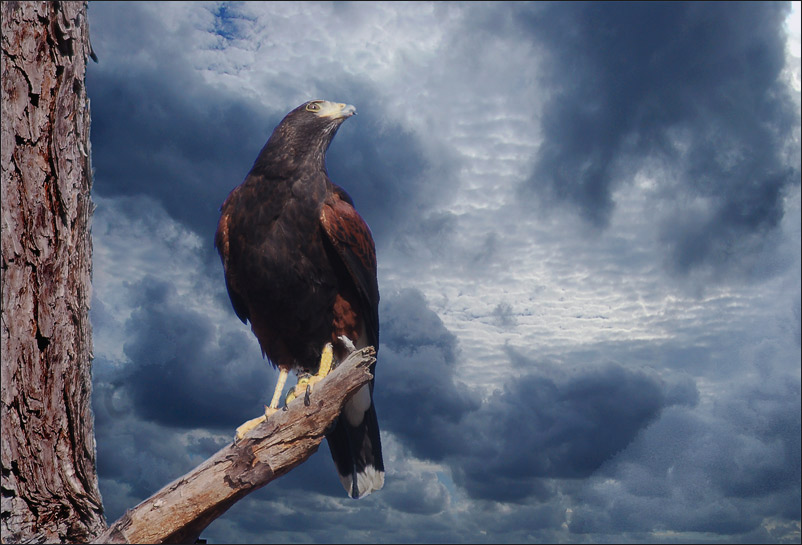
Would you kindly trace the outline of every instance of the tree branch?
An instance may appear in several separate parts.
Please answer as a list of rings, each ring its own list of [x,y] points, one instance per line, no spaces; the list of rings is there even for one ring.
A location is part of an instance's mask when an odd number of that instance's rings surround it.
[[[279,411],[240,440],[225,447],[189,473],[171,483],[126,513],[94,541],[98,543],[193,543],[207,526],[240,499],[302,463],[316,451],[328,428],[340,413],[346,400],[361,386],[373,378],[367,369],[375,360],[375,351],[371,346],[354,352],[316,386],[310,397],[311,405],[305,406],[302,396],[292,401],[285,411]]]

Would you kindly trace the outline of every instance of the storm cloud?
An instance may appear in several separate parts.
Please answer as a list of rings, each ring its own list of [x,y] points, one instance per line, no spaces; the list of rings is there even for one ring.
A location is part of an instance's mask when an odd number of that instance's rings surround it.
[[[800,513],[800,116],[799,6],[779,3],[120,3],[89,5],[93,47],[101,61],[88,67],[94,170],[93,373],[99,479],[107,517],[112,520],[231,441],[235,427],[261,412],[276,378],[250,330],[233,313],[212,239],[224,197],[243,179],[274,127],[288,111],[311,98],[353,103],[359,113],[341,127],[328,152],[328,175],[350,193],[375,236],[379,269],[381,337],[374,390],[387,470],[385,489],[356,502],[344,496],[325,442],[308,462],[236,504],[203,533],[208,542],[433,542],[633,541],[798,542]]]
[[[518,18],[549,51],[546,73],[552,90],[542,118],[543,140],[528,189],[576,206],[588,222],[604,227],[614,210],[616,190],[628,192],[636,174],[655,180],[659,197],[671,211],[660,219],[661,241],[670,252],[669,267],[680,272],[706,265],[721,268],[736,265],[768,240],[765,235],[779,225],[787,187],[800,183],[799,150],[787,157],[785,145],[798,125],[791,95],[780,75],[785,65],[785,39],[781,30],[790,8],[787,3],[728,5],[724,14],[720,6],[708,3],[644,3],[635,5],[590,3],[577,5],[554,4],[544,9],[534,9]]]

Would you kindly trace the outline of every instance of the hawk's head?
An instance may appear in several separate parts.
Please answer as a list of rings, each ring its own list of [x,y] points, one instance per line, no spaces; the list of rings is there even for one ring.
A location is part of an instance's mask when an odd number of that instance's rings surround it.
[[[267,143],[264,151],[268,151],[268,157],[278,159],[282,162],[295,164],[313,162],[323,166],[326,151],[340,125],[348,118],[356,114],[356,108],[352,105],[322,100],[311,100],[299,106],[286,115],[274,131]]]

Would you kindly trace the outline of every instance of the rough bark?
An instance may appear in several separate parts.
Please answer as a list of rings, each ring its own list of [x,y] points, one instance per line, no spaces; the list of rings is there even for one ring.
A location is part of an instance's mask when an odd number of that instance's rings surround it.
[[[88,311],[91,297],[91,172],[89,144],[90,117],[85,85],[86,57],[90,55],[85,2],[2,2],[2,404],[2,504],[0,522],[3,542],[78,542],[90,539],[105,528],[96,476],[93,419],[91,411],[91,330]]]
[[[304,461],[316,451],[326,431],[340,413],[345,401],[372,377],[367,368],[375,361],[375,351],[370,347],[354,352],[323,381],[319,383],[311,394],[308,407],[301,396],[292,401],[285,411],[278,411],[265,422],[247,434],[243,439],[224,448],[190,472],[166,486],[148,499],[128,511],[95,541],[99,543],[194,543],[204,529],[241,498],[286,473]]]

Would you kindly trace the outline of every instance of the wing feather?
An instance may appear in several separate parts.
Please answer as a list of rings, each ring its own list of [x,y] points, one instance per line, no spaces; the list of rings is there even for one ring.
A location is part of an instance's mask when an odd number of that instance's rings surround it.
[[[215,246],[219,253],[223,265],[226,287],[235,312],[239,319],[245,324],[249,318],[248,307],[234,285],[232,274],[230,268],[232,256],[231,253],[230,234],[229,229],[231,221],[231,216],[229,210],[234,191],[223,204],[221,208],[221,215],[215,235]]]
[[[379,336],[378,306],[379,298],[375,244],[369,227],[353,206],[351,199],[344,190],[335,185],[335,191],[330,194],[324,202],[321,210],[320,221],[323,230],[341,258],[354,282],[366,312],[367,329],[371,338],[371,344],[378,348]]]

